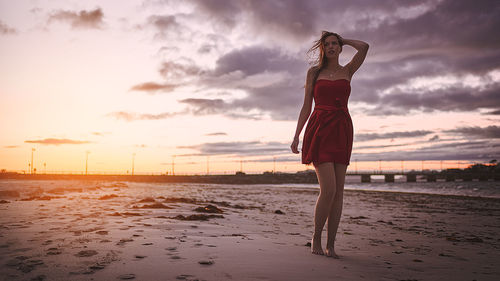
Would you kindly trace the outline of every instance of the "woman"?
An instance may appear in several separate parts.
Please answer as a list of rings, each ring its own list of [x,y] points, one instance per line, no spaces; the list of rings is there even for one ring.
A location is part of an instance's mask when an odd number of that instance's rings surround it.
[[[353,131],[352,121],[347,108],[347,104],[351,89],[350,84],[352,76],[359,68],[365,59],[369,45],[362,41],[342,38],[339,34],[324,31],[321,37],[307,53],[311,53],[319,50],[319,56],[317,60],[307,73],[304,102],[299,117],[294,139],[291,145],[291,150],[298,155],[299,136],[311,112],[313,98],[315,103],[315,108],[308,122],[304,135],[302,149],[302,164],[309,164],[313,162],[320,187],[320,192],[316,204],[314,216],[314,232],[311,244],[311,251],[315,254],[324,255],[321,243],[321,234],[326,221],[328,218],[326,256],[339,258],[334,249],[334,244],[342,210],[344,185],[346,170],[349,163],[352,149]],[[339,57],[343,45],[349,45],[355,48],[357,52],[349,63],[344,66],[339,65]]]

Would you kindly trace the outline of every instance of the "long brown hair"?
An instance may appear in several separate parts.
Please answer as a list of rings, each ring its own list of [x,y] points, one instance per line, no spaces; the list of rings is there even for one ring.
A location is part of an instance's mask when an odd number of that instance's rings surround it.
[[[322,34],[319,40],[315,41],[313,45],[307,52],[308,57],[313,57],[312,61],[310,62],[311,66],[316,68],[314,75],[313,86],[320,72],[326,65],[327,60],[324,49],[324,44],[327,37],[332,35],[336,36],[341,48],[344,44],[340,36],[336,33],[331,32],[327,31],[322,31]],[[315,53],[319,50],[319,53],[316,57]]]

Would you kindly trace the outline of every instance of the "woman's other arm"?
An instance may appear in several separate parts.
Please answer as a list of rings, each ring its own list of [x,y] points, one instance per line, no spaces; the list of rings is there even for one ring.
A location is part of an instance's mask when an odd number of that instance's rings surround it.
[[[312,87],[317,69],[316,67],[311,67],[307,73],[305,89],[305,93],[303,105],[298,119],[295,135],[292,143],[291,148],[292,152],[298,154],[299,152],[298,150],[299,136],[306,122],[310,115],[312,106],[313,98],[313,91]]]
[[[367,52],[369,48],[369,44],[365,42],[358,40],[350,39],[346,39],[342,38],[344,45],[349,45],[353,47],[357,50],[357,52],[352,59],[346,66],[348,67],[350,74],[351,77],[357,71],[364,61],[367,54]]]

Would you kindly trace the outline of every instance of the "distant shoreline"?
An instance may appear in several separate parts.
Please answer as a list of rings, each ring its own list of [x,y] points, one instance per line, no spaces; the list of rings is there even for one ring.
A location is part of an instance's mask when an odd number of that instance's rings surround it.
[[[0,174],[0,179],[33,180],[73,180],[96,181],[119,181],[144,182],[187,183],[204,183],[227,184],[269,184],[292,183],[318,183],[315,173],[289,174],[247,174],[225,175],[85,175],[63,174],[38,174],[32,175],[28,174],[6,173]]]
[[[88,175],[78,174],[38,174],[0,173],[0,180],[4,179],[25,180],[71,180],[94,181],[119,181],[142,182],[179,183],[203,183],[226,184],[280,184],[293,183],[318,184],[317,177],[313,170],[309,172],[291,173],[274,173],[252,174],[237,173],[230,175],[96,175],[92,174]],[[481,181],[500,180],[497,174],[469,173],[458,173],[453,175],[453,179],[461,179],[464,181],[471,181],[478,178]],[[412,177],[419,176],[432,177],[434,182],[437,179],[447,179],[447,174],[436,174],[426,175],[428,174],[415,173]],[[371,174],[375,176],[380,174]]]

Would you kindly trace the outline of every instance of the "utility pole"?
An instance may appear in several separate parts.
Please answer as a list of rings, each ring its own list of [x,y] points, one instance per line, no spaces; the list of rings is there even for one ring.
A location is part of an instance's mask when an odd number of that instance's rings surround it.
[[[240,172],[243,172],[242,165],[243,161],[244,160],[240,159]]]
[[[381,163],[381,159],[379,159],[379,173],[382,174]]]
[[[209,155],[207,155],[207,175],[209,175]]]
[[[404,160],[401,160],[401,164],[402,174],[404,174]]]
[[[133,153],[132,162],[132,172],[131,174],[133,177],[134,173],[134,167],[135,157],[136,153]]]
[[[175,175],[174,169],[175,163],[174,165],[175,155],[173,155],[172,158],[172,175]]]
[[[277,173],[276,172],[276,158],[277,157],[273,156],[273,174]]]
[[[357,159],[355,159],[355,173],[356,175],[358,170],[357,169]]]
[[[441,160],[440,163],[440,169],[442,172],[443,168],[443,160]]]
[[[30,173],[33,174],[34,165],[33,158],[33,152],[36,151],[35,148],[32,148],[31,153],[31,162]]]
[[[421,163],[421,172],[423,172],[424,168],[424,160],[422,160]]]
[[[86,151],[86,158],[85,171],[85,175],[88,175],[88,156],[90,153],[90,151]]]

